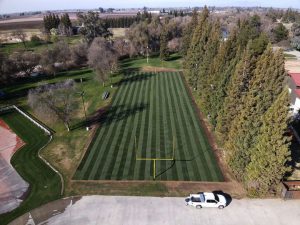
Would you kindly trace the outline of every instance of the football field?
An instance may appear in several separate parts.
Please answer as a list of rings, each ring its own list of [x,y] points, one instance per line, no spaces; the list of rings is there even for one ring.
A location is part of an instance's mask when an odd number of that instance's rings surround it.
[[[153,179],[153,161],[136,159],[157,159],[155,171],[157,180],[192,181],[223,181],[222,175],[215,158],[190,97],[181,76],[178,72],[137,72],[126,75],[114,97],[110,108],[101,119],[100,125],[73,178],[77,180],[148,180]],[[173,158],[175,160],[164,160]]]

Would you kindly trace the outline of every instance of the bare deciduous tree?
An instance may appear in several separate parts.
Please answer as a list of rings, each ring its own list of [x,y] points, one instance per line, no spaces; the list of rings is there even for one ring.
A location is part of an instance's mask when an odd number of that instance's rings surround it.
[[[15,72],[15,68],[13,64],[4,54],[0,52],[0,85],[8,83],[11,79],[12,77],[11,75]]]
[[[72,28],[70,27],[65,26],[64,24],[60,23],[58,27],[58,34],[64,36],[71,36],[73,33]]]
[[[52,46],[54,47],[45,50],[41,53],[41,57],[40,64],[41,64],[43,69],[46,73],[56,75],[56,72],[62,69],[66,69],[69,67],[71,59],[71,53],[70,49],[68,45],[65,41],[59,41]]]
[[[117,69],[118,63],[118,56],[115,50],[113,49],[112,44],[103,38],[95,38],[90,47],[88,51],[88,63],[94,70],[96,74],[97,79],[103,82],[104,87],[105,83],[108,79],[110,74],[111,74]]]
[[[72,45],[71,52],[71,58],[72,62],[76,65],[81,65],[86,63],[87,61],[88,50],[88,46],[87,43],[83,42],[84,43],[79,43],[73,46]]]
[[[39,63],[40,57],[41,56],[37,53],[26,51],[18,51],[20,52],[15,52],[9,57],[10,61],[14,64],[15,68],[15,70],[19,72],[23,72],[25,76],[30,76],[34,69]]]
[[[48,74],[52,74],[55,76],[58,69],[55,65],[58,59],[59,52],[57,52],[57,49],[45,49],[41,54],[41,58],[40,63],[44,72]]]
[[[28,94],[28,102],[30,106],[38,116],[49,121],[61,120],[64,124],[68,131],[70,130],[70,120],[72,115],[76,108],[75,100],[74,96],[75,92],[75,82],[70,79],[62,83],[44,85],[40,86],[35,89],[31,89]]]
[[[125,35],[128,40],[130,40],[130,41],[132,45],[131,47],[134,48],[134,51],[133,50],[133,49],[130,51],[134,52],[135,50],[138,54],[145,55],[146,55],[147,49],[148,45],[149,47],[150,37],[148,32],[147,23],[144,21],[137,24],[134,24],[127,30]]]
[[[71,51],[67,42],[63,40],[62,40],[58,42],[52,47],[58,52],[58,62],[62,64],[61,65],[62,69],[68,69],[68,66],[71,59]]]
[[[15,30],[12,34],[12,36],[13,36],[18,39],[23,43],[25,49],[26,47],[26,40],[27,36],[25,32],[23,30],[17,29],[19,30]]]
[[[130,44],[126,39],[122,38],[116,38],[113,43],[113,46],[114,48],[117,52],[120,57],[127,56],[130,54]]]
[[[181,45],[182,41],[181,38],[174,38],[168,42],[168,49],[172,52],[177,52],[181,49]]]

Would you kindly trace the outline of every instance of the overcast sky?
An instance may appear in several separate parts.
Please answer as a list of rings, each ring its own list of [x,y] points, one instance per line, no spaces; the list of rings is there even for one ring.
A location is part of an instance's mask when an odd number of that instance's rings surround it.
[[[274,7],[286,8],[290,7],[295,8],[300,8],[300,0],[244,0],[246,1],[238,0],[0,0],[0,14],[6,13],[19,12],[29,11],[44,10],[67,9],[83,9],[96,8],[101,7],[106,8],[110,7],[115,8],[120,8],[141,7],[145,6],[150,7],[176,7],[201,6],[205,5],[212,6],[251,6]]]

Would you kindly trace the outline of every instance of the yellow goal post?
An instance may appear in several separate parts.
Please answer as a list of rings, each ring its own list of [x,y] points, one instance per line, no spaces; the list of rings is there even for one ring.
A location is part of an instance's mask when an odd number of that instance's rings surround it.
[[[170,158],[152,158],[144,157],[146,158],[140,157],[138,157],[137,140],[135,135],[135,144],[136,160],[139,161],[153,161],[153,178],[155,181],[156,177],[156,161],[174,161],[175,159],[175,138],[173,135],[173,142],[172,157]]]

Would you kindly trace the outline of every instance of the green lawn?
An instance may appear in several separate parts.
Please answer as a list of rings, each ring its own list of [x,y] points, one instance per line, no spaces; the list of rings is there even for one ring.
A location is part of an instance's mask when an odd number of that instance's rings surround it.
[[[197,115],[179,72],[171,72],[149,73],[130,73],[123,80],[113,100],[111,107],[100,121],[100,127],[97,132],[74,176],[74,180],[148,180],[152,179],[153,164],[149,161],[136,161],[136,157],[159,158],[172,158],[173,140],[175,144],[175,161],[158,161],[156,165],[157,180],[210,181],[222,181],[223,179],[211,148],[207,140]],[[135,138],[137,143],[135,147]]]
[[[11,161],[12,164],[17,171],[30,185],[30,191],[24,202],[15,210],[7,214],[0,215],[0,224],[6,224],[13,219],[23,214],[29,210],[37,207],[48,202],[60,198],[61,182],[59,176],[46,165],[43,161],[39,159],[38,154],[39,149],[48,143],[50,137],[44,134],[44,132],[19,113],[15,111],[9,111],[0,115],[0,118],[4,120],[17,135],[27,144],[24,146],[15,153]]]
[[[131,59],[131,58],[123,60],[122,60],[121,64],[121,68],[125,70],[129,70],[127,69],[134,70],[138,70],[142,68],[153,67],[160,67],[172,69],[180,69],[182,68],[181,61],[182,61],[180,56],[177,54],[173,54],[169,57],[168,61],[164,61],[160,60],[160,58],[156,56],[153,56],[149,57],[148,62],[147,64],[147,59],[143,57],[139,58],[135,58]]]

